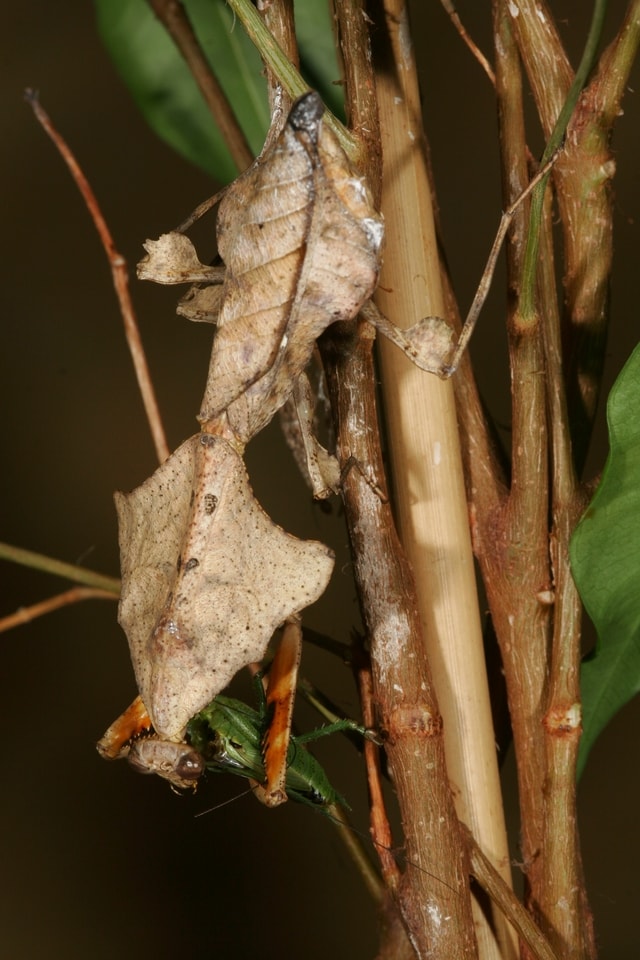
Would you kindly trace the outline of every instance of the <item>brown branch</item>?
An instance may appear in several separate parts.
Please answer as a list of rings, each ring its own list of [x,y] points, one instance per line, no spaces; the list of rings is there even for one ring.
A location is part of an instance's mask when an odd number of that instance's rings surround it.
[[[526,237],[527,203],[516,215],[507,250],[510,350],[512,366],[514,464],[511,489],[497,513],[494,492],[474,485],[474,514],[478,528],[474,542],[502,655],[518,766],[523,857],[528,869],[536,871],[543,827],[544,752],[541,740],[542,702],[546,683],[549,608],[540,603],[537,596],[550,585],[547,539],[546,417],[542,353],[538,327],[531,327],[521,336],[517,315]],[[512,35],[506,0],[494,2],[494,29],[496,33],[496,73],[505,198],[509,205],[528,179],[520,74],[517,51]]]
[[[558,166],[557,177],[558,202],[565,240],[565,329],[563,333],[569,409],[571,419],[575,461],[578,469],[582,469],[595,415],[604,363],[609,311],[609,284],[613,260],[613,197],[611,184],[615,171],[615,161],[611,148],[611,138],[615,122],[621,114],[621,101],[640,40],[640,4],[636,1],[629,6],[625,20],[617,36],[601,57],[597,72],[581,97],[567,134],[566,160]]]
[[[613,253],[611,180],[616,169],[610,148],[611,134],[640,37],[640,4],[635,0],[629,6],[619,33],[600,59],[598,71],[582,95],[568,128],[564,155],[553,170],[565,247],[565,328],[563,333],[568,399],[575,459],[578,469],[582,468],[594,418],[602,372],[608,315],[608,288]],[[572,75],[549,11],[539,0],[526,0],[518,5],[518,16],[512,20],[545,133],[552,129],[567,93]]]
[[[161,464],[169,457],[169,450],[132,302],[129,289],[126,261],[117,249],[92,188],[68,145],[55,128],[41,104],[35,91],[27,90],[24,97],[31,106],[38,121],[54,143],[67,166],[82,196],[96,228],[111,267],[112,277],[124,325],[125,334],[133,362],[137,380],[158,459]]]
[[[258,9],[267,27],[291,64],[299,70],[299,55],[295,30],[293,0],[272,0],[265,5],[258,4]],[[294,99],[285,91],[271,70],[267,66],[267,78],[272,119],[271,127],[277,135],[282,124],[274,124],[276,112],[282,117],[282,123],[289,112]]]
[[[545,135],[548,139],[566,99],[573,77],[573,72],[548,5],[540,0],[520,0],[510,13],[511,23],[533,92]]]
[[[560,960],[529,914],[484,854],[469,831],[465,831],[470,852],[471,872],[482,888],[500,908],[529,948],[536,960]]]
[[[225,141],[238,170],[243,171],[254,161],[253,153],[224,92],[210,66],[189,20],[184,4],[175,0],[148,0],[150,6],[173,40],[188,66],[200,90],[208,108]]]
[[[375,376],[366,326],[356,338],[351,330],[333,330],[322,347],[337,424],[338,448],[343,464],[351,458],[362,467],[350,470],[345,478],[343,494],[361,606],[371,650],[375,695],[403,818],[407,858],[414,865],[407,868],[398,887],[398,904],[418,956],[428,956],[435,950],[443,956],[473,956],[476,950],[463,848],[444,761],[442,724],[426,659],[413,577],[393,525],[390,507],[376,493],[364,475],[372,476],[379,487],[383,480],[374,391]],[[362,16],[360,3],[340,4],[337,9],[341,42],[348,33],[347,6],[354,26]],[[347,88],[348,114],[356,126],[363,110],[350,83]],[[369,52],[365,40],[349,45],[349,56],[355,48],[365,55],[359,66],[365,72]],[[379,27],[387,17],[379,10],[374,16]],[[449,919],[446,925],[440,921],[445,914]]]
[[[364,621],[370,642],[378,705],[388,754],[403,815],[408,858],[423,869],[407,870],[399,887],[399,905],[419,956],[428,956],[428,943],[443,942],[443,956],[473,956],[473,934],[457,819],[454,812],[445,769],[441,720],[434,706],[433,687],[423,665],[422,639],[412,577],[394,528],[389,504],[382,503],[358,469],[351,469],[344,481],[344,500]],[[374,392],[375,376],[368,343],[334,331],[323,347],[333,405],[338,414],[338,443],[343,462],[350,454],[381,480],[383,468],[378,443]],[[446,926],[439,921],[444,914],[452,918]],[[423,909],[426,902],[433,906],[432,912]],[[417,773],[429,769],[427,778]]]
[[[266,65],[272,72],[291,97],[297,97],[308,91],[308,85],[299,72],[290,62],[263,22],[250,0],[226,0],[229,6],[240,21],[247,34],[259,51]],[[343,125],[327,110],[324,116],[324,121],[337,137],[347,156],[352,157],[354,149],[354,139]]]
[[[372,68],[368,24],[363,2],[359,0],[337,0],[335,5],[338,39],[342,53],[345,87],[345,106],[349,128],[353,131],[357,146],[354,161],[357,167],[365,171],[378,205],[380,198],[382,163],[379,120],[375,76]]]
[[[560,334],[551,233],[551,203],[547,197],[541,252],[538,264],[538,300],[532,314],[522,319],[519,308],[526,218],[512,234],[508,260],[511,303],[509,326],[513,403],[513,463],[511,491],[505,509],[500,511],[497,539],[495,514],[478,509],[480,561],[503,657],[518,762],[523,846],[531,906],[556,950],[565,957],[595,956],[592,925],[584,884],[576,826],[575,767],[579,735],[579,705],[580,609],[568,562],[568,544],[581,503],[576,484],[561,360]],[[526,152],[517,59],[511,32],[516,32],[521,56],[527,65],[545,127],[553,127],[568,86],[566,58],[557,51],[558,37],[544,4],[519,4],[519,17],[511,18],[512,5],[499,0],[494,4],[504,183],[508,202],[526,175]],[[573,190],[575,199],[592,194],[582,178],[586,169],[573,137],[574,119],[566,149],[553,172],[562,211],[564,189]],[[547,447],[551,453],[551,491],[547,482]],[[553,518],[551,553],[548,547],[548,512]]]
[[[53,612],[65,606],[89,599],[102,599],[117,600],[118,596],[111,591],[84,587],[74,587],[67,591],[40,602],[18,610],[13,614],[0,618],[0,633],[8,631],[18,626],[23,625],[39,617]]]
[[[581,655],[581,603],[572,578],[569,559],[569,540],[585,504],[579,492],[574,469],[568,413],[563,379],[560,318],[555,289],[551,202],[546,203],[541,234],[539,288],[544,321],[544,341],[551,447],[551,496],[552,512],[551,560],[554,588],[553,627],[548,686],[543,719],[546,779],[543,800],[543,825],[540,855],[540,884],[535,892],[536,910],[552,944],[564,956],[595,958],[596,952],[593,924],[587,896],[578,835],[576,799],[576,772],[581,723],[579,670]]]

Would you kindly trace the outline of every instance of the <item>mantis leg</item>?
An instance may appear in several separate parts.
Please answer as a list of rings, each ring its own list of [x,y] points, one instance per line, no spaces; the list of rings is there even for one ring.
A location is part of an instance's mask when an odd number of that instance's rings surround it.
[[[291,618],[285,625],[280,643],[270,669],[266,697],[268,725],[262,744],[265,772],[265,784],[256,786],[256,795],[266,806],[275,807],[286,801],[287,758],[291,736],[291,726],[298,671],[301,654],[302,634],[299,618]]]

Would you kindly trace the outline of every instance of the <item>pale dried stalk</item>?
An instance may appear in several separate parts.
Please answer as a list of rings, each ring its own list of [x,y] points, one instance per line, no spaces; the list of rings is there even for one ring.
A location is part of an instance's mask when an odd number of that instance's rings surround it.
[[[418,598],[428,653],[444,723],[447,764],[459,814],[507,882],[511,880],[496,758],[454,405],[452,387],[411,369],[401,356],[380,344],[383,386],[400,532],[417,578]],[[383,311],[400,326],[408,326],[421,316],[444,312],[426,166],[421,142],[422,127],[415,68],[408,46],[408,25],[402,0],[387,0],[385,6],[397,70],[379,72],[378,86],[384,165],[382,210],[385,217],[387,242],[384,268],[376,300]],[[476,924],[482,957],[515,957],[515,938],[499,912],[495,917],[498,940],[478,910]]]

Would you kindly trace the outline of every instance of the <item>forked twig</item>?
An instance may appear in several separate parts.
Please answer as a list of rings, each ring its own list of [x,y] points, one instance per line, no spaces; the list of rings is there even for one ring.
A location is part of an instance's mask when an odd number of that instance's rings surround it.
[[[111,268],[113,282],[122,315],[126,336],[151,433],[159,462],[164,462],[170,455],[151,378],[129,290],[126,261],[118,251],[92,189],[69,146],[56,129],[41,105],[36,91],[29,89],[25,91],[25,98],[32,108],[38,121],[55,145],[67,166],[82,196],[99,235]]]

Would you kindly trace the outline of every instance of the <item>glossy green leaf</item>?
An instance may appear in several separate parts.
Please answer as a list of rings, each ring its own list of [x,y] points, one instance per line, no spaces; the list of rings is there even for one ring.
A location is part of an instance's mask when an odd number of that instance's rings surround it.
[[[114,63],[143,114],[156,133],[190,161],[203,168],[219,181],[226,182],[234,178],[238,172],[184,60],[145,0],[95,0],[99,30]],[[201,44],[253,150],[257,154],[262,146],[269,121],[269,113],[261,61],[255,49],[221,0],[185,0],[185,7]]]
[[[100,33],[113,61],[144,116],[157,134],[187,159],[204,169],[220,182],[229,182],[238,172],[226,146],[182,57],[145,0],[94,0]],[[222,0],[184,0],[184,5],[198,38],[255,154],[261,149],[269,121],[263,66],[259,55]],[[340,76],[328,3],[316,0],[296,0],[296,15],[303,70],[309,84],[320,92],[330,109],[339,115],[342,105],[342,91],[336,84]]]
[[[579,759],[579,773],[583,769],[588,753],[597,737],[615,713],[640,690],[640,345],[626,364],[610,393],[607,409],[610,443],[610,452],[599,488],[576,530],[571,543],[571,559],[573,574],[584,604],[597,630],[598,640],[595,650],[583,662],[581,675],[583,706],[583,734]]]

